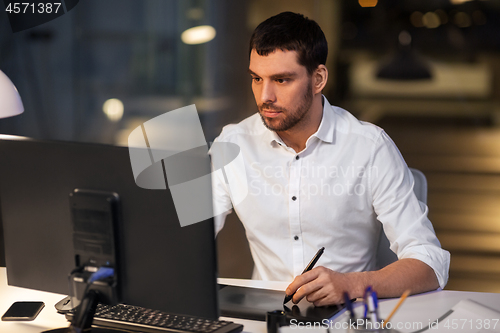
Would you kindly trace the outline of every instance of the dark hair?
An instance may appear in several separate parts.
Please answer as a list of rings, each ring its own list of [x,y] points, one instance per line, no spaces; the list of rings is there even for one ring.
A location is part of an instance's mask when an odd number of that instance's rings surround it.
[[[309,75],[321,64],[325,65],[328,52],[327,42],[323,32],[316,22],[307,18],[300,14],[289,12],[283,12],[260,23],[254,31],[250,40],[250,44],[249,55],[254,48],[258,54],[262,56],[266,56],[278,49],[285,51],[296,51],[298,54],[298,63],[306,67]]]

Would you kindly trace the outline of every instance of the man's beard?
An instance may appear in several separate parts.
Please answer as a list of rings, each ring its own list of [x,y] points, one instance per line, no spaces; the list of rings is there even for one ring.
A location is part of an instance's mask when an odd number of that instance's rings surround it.
[[[313,97],[312,90],[312,86],[310,81],[302,99],[300,103],[295,110],[291,111],[281,107],[277,107],[270,103],[264,103],[258,106],[260,116],[265,126],[270,130],[277,132],[286,131],[292,128],[298,124],[306,115],[312,104]],[[268,118],[263,115],[263,111],[267,110],[276,111],[281,111],[285,117],[280,121],[274,118]]]

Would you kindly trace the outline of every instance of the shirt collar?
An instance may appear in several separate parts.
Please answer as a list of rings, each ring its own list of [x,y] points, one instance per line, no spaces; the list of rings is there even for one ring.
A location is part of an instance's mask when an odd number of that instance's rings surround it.
[[[282,139],[281,139],[277,133],[271,130],[269,130],[261,121],[261,125],[264,129],[264,132],[263,137],[264,135],[264,140],[270,144],[272,146],[276,146],[281,145],[286,146]]]
[[[323,113],[321,122],[319,127],[317,131],[312,135],[325,142],[329,143],[333,143],[334,135],[335,121],[333,112],[332,107],[328,101],[325,96],[322,96],[323,100]]]
[[[334,136],[334,115],[332,111],[332,107],[324,95],[322,95],[323,103],[323,110],[322,119],[320,125],[318,129],[312,136],[316,137],[321,140],[328,143],[332,143]],[[265,141],[269,142],[272,145],[285,145],[281,138],[275,132],[268,129],[262,124],[265,129]]]

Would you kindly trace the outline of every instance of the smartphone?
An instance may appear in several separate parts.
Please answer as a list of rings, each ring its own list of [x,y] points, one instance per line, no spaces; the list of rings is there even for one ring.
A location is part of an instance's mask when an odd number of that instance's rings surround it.
[[[44,302],[38,301],[17,301],[19,302],[14,302],[11,306],[2,317],[2,321],[30,321],[34,320],[45,306]]]

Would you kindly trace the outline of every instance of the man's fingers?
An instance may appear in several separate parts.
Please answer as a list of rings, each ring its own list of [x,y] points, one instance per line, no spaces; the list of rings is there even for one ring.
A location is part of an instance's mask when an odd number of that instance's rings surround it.
[[[321,284],[317,283],[317,279],[312,279],[314,280],[310,281],[303,285],[296,291],[294,296],[292,300],[296,304],[300,302],[300,300],[306,296],[308,296],[313,293],[318,291],[318,290],[322,288]]]
[[[311,303],[314,303],[326,297],[324,290],[324,286],[320,285],[319,284],[319,288],[307,295],[306,296],[306,300]]]
[[[318,274],[318,270],[314,269],[310,271],[295,277],[294,281],[287,287],[285,291],[287,295],[291,295],[295,292],[302,286],[317,278]]]
[[[334,304],[338,304],[342,302],[342,291],[346,288],[344,279],[342,279],[343,275],[320,266],[295,278],[293,282],[288,287],[286,291],[288,295],[295,293],[293,299],[293,303],[298,304],[304,297],[316,306],[321,306]]]
[[[326,296],[324,297],[323,297],[317,300],[313,301],[314,306],[317,306],[315,307],[330,305],[330,303],[328,301],[328,297]]]

